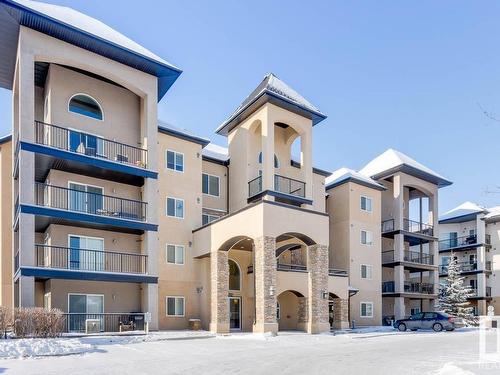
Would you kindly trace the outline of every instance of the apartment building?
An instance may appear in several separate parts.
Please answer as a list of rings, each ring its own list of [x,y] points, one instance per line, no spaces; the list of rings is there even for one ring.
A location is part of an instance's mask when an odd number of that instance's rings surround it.
[[[493,306],[497,312],[500,311],[500,285],[498,281],[496,272],[500,269],[500,265],[498,260],[500,248],[500,207],[485,208],[471,202],[466,202],[442,215],[439,220],[440,233],[439,250],[439,275],[441,283],[445,283],[449,264],[452,257],[456,258],[459,264],[461,274],[465,279],[464,283],[472,289],[475,295],[469,301],[473,307],[475,315],[486,315],[488,306]]]
[[[99,21],[68,8],[26,0],[0,0],[0,86],[12,90],[13,114],[12,135],[0,139],[1,209],[1,305],[55,307],[67,314],[67,331],[84,331],[90,319],[101,330],[112,331],[132,324],[135,328],[166,329],[188,328],[190,319],[200,319],[203,327],[217,333],[239,330],[259,332],[299,329],[312,333],[348,326],[349,272],[337,268],[330,247],[329,220],[325,198],[325,179],[330,173],[312,167],[313,128],[327,116],[273,74],[269,74],[215,132],[227,138],[228,148],[212,145],[208,140],[157,120],[157,105],[182,71]],[[300,142],[301,160],[291,159],[292,144]]]
[[[330,261],[349,272],[350,302],[350,320],[359,325],[387,324],[394,319],[399,319],[420,311],[432,309],[438,294],[438,189],[451,184],[447,179],[399,151],[389,149],[371,161],[358,172],[345,168],[335,171],[327,180],[327,205],[330,216],[330,246],[332,255]]]

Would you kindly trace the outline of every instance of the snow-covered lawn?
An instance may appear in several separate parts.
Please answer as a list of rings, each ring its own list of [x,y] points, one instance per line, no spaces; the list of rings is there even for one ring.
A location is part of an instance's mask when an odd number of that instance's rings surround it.
[[[371,374],[437,374],[441,375],[500,374],[500,362],[481,365],[478,361],[478,331],[474,329],[463,329],[452,332],[399,332],[384,328],[364,328],[337,335],[308,335],[296,332],[284,332],[275,337],[266,335],[238,334],[213,338],[206,332],[191,333],[186,331],[153,333],[149,336],[128,336],[69,338],[53,340],[66,343],[66,354],[77,348],[82,348],[83,354],[53,357],[15,358],[0,360],[0,373],[29,375],[34,374],[54,375],[63,374],[116,374],[120,375],[135,374],[217,374],[235,372],[242,374]],[[496,332],[488,331],[488,341],[494,341]],[[7,340],[0,343],[7,345],[18,340]],[[29,350],[35,351],[35,344]],[[193,338],[208,338],[203,340]]]

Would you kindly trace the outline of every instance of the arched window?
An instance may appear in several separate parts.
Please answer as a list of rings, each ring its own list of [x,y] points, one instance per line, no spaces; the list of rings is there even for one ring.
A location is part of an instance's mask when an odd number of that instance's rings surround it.
[[[99,120],[103,120],[103,112],[98,102],[93,98],[85,94],[77,94],[72,96],[67,107],[70,112],[76,113]]]
[[[279,161],[275,153],[274,158],[274,166],[275,168],[279,168]],[[262,152],[260,152],[258,158],[259,165],[260,164],[262,164]]]
[[[228,260],[229,268],[229,290],[234,291],[239,291],[241,288],[241,275],[239,267],[236,262],[232,260]]]

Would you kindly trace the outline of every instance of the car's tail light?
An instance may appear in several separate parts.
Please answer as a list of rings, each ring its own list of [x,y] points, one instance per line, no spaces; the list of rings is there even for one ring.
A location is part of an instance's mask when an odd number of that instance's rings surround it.
[[[454,317],[449,317],[448,320],[450,323],[454,323],[455,321]]]

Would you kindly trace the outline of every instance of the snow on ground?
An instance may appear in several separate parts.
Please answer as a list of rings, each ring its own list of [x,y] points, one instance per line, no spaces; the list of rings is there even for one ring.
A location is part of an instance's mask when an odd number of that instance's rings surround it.
[[[435,333],[431,331],[401,333],[384,329],[367,327],[344,335],[309,335],[297,332],[282,332],[277,336],[240,333],[213,339],[204,331],[192,336],[183,336],[188,332],[161,332],[146,336],[98,336],[60,340],[78,340],[82,344],[89,344],[93,349],[81,355],[0,360],[0,373],[5,374],[84,375],[91,374],[122,375],[134,374],[188,374],[192,373],[215,374],[235,372],[242,374],[368,374],[372,375],[392,373],[397,374],[436,374],[440,375],[491,374],[500,374],[500,360],[485,367],[478,360],[478,329],[460,329],[453,332]],[[487,332],[487,342],[495,344],[496,332],[492,330]],[[204,340],[194,339],[193,338],[210,337]]]

